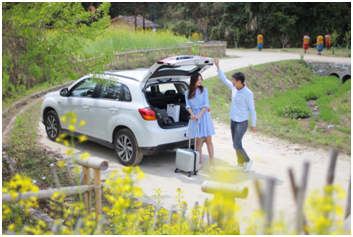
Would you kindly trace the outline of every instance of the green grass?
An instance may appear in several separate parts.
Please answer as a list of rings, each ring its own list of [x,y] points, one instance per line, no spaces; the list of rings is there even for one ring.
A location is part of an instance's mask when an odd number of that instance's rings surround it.
[[[350,128],[351,116],[350,79],[344,85],[337,77],[321,77],[314,74],[311,69],[307,67],[299,60],[289,60],[278,62],[270,63],[239,69],[226,73],[227,78],[231,78],[231,74],[236,71],[242,71],[246,76],[245,84],[254,92],[256,109],[258,118],[257,123],[258,131],[271,136],[275,136],[289,141],[295,143],[325,148],[329,147],[333,147],[350,154],[351,150]],[[211,108],[211,115],[213,119],[217,118],[225,124],[229,124],[229,110],[231,98],[231,92],[220,80],[218,76],[206,80],[202,83],[208,88]],[[333,132],[326,132],[322,130],[313,130],[318,121],[313,122],[312,119],[308,121],[308,129],[298,122],[297,118],[308,118],[313,115],[307,104],[307,100],[314,100],[318,98],[317,102],[320,111],[319,118],[326,122],[335,124]]]
[[[138,31],[134,32],[126,28],[111,28],[106,31],[104,35],[96,39],[95,41],[87,42],[87,52],[117,52],[137,50],[141,49],[180,46],[180,45],[185,46],[189,40],[184,36],[175,35],[172,31],[168,30],[159,30],[158,32],[148,31]]]
[[[317,102],[320,108],[320,112],[318,116],[321,119],[325,121],[336,125],[340,125],[340,127],[334,127],[339,131],[351,134],[350,133],[351,109],[351,80],[347,80],[333,96],[324,96],[317,100]]]

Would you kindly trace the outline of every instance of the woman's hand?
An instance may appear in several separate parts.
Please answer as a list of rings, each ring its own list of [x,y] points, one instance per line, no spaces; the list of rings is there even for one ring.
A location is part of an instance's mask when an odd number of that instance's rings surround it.
[[[195,116],[194,114],[190,116],[190,119],[195,120],[199,119],[196,117],[198,116]]]

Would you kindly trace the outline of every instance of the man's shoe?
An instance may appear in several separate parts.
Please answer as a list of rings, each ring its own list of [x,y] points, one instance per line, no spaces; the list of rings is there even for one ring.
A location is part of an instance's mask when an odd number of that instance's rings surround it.
[[[242,164],[238,164],[238,165],[232,168],[230,168],[230,171],[243,171],[244,169],[244,165]]]
[[[248,172],[250,169],[253,162],[254,161],[250,160],[249,161],[244,163],[244,167],[243,172]]]
[[[212,165],[210,165],[209,170],[209,172],[213,172],[214,170],[214,166]]]

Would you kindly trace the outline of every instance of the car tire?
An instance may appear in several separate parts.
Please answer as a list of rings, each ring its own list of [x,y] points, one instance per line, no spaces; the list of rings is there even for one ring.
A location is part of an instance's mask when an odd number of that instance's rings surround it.
[[[129,129],[122,129],[116,133],[114,140],[114,150],[120,163],[125,166],[135,166],[139,164],[142,160],[143,156],[139,151],[136,139],[132,133]]]
[[[60,135],[62,131],[61,128],[60,121],[55,111],[52,110],[47,113],[46,113],[44,122],[47,135],[50,140],[55,141]]]

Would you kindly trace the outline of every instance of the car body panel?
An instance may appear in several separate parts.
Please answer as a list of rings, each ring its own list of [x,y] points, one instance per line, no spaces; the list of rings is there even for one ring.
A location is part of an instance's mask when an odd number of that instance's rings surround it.
[[[91,134],[92,136],[112,142],[109,136],[117,121],[119,119],[120,109],[122,102],[117,100],[103,99],[97,99],[93,100],[89,113],[90,113],[91,127]]]

